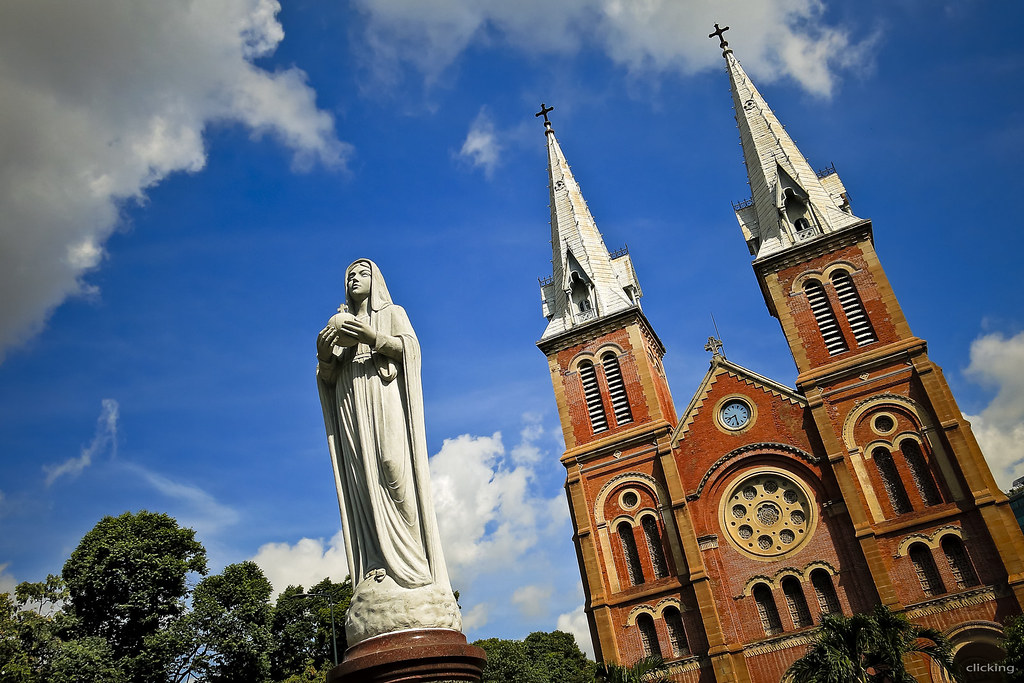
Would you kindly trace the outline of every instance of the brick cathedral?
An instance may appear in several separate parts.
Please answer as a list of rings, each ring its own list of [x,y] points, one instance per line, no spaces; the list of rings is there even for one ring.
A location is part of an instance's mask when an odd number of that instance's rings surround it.
[[[752,196],[735,210],[768,311],[779,320],[799,372],[793,389],[727,360],[710,339],[711,367],[681,414],[677,414],[661,360],[666,349],[640,307],[641,289],[628,252],[608,252],[543,109],[549,165],[553,276],[540,282],[547,327],[537,345],[547,356],[565,441],[566,486],[590,629],[598,659],[628,665],[653,652],[670,661],[673,680],[684,682],[778,682],[789,664],[803,654],[823,614],[867,612],[880,602],[948,635],[960,664],[1000,661],[1002,624],[1024,605],[1024,537],[938,367],[928,358],[926,342],[912,334],[873,245],[872,222],[854,214],[838,174],[813,170],[741,67],[719,29]],[[924,660],[911,664],[919,682],[946,680]]]

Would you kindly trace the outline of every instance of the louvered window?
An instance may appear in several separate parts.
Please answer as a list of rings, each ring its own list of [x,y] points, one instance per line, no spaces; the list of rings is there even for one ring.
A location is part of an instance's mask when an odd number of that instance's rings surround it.
[[[806,627],[812,625],[812,621],[806,600],[800,583],[796,578],[788,577],[782,581],[782,589],[785,596],[788,608],[795,627],[800,628]]]
[[[941,545],[947,561],[959,588],[975,587],[979,582],[966,550],[961,540],[954,536],[948,535],[942,539]]]
[[[674,607],[667,607],[663,614],[664,620],[666,624],[672,647],[674,656],[679,657],[687,656],[691,654],[679,610]]]
[[[653,568],[655,578],[662,578],[668,576],[668,570],[657,522],[654,517],[647,515],[642,518],[641,522],[646,540]]]
[[[591,425],[594,433],[602,432],[608,429],[607,419],[601,396],[596,374],[595,366],[589,362],[584,362],[579,365],[579,372],[583,387],[585,400]]]
[[[627,568],[629,578],[631,585],[639,585],[645,580],[633,532],[633,528],[628,522],[624,521],[619,523],[617,530],[620,539]]]
[[[863,346],[877,341],[877,337],[871,325],[865,310],[849,273],[840,270],[835,272],[831,277],[832,282],[855,339],[858,346]]]
[[[939,504],[942,500],[937,488],[929,466],[922,453],[918,443],[910,439],[906,439],[901,443],[900,447],[909,466],[919,493],[927,506]]]
[[[810,576],[812,585],[815,591],[816,596],[821,614],[823,615],[840,613],[841,609],[831,576],[823,569],[817,569],[812,571]]]
[[[924,593],[928,597],[940,595],[946,592],[942,581],[929,548],[921,543],[915,543],[910,547],[909,554]]]
[[[655,626],[653,619],[649,614],[644,613],[637,617],[636,622],[640,632],[641,642],[646,656],[656,656],[661,657],[661,651]]]
[[[816,320],[827,350],[830,355],[835,355],[848,350],[847,344],[843,336],[837,320],[824,288],[820,281],[810,280],[804,284],[804,290],[807,295],[809,304]]]
[[[885,447],[877,447],[871,452],[877,466],[885,490],[893,509],[896,514],[902,514],[908,512],[912,509],[906,492],[891,454]]]
[[[621,425],[632,421],[631,410],[620,367],[617,357],[612,352],[604,355],[602,360],[606,379],[608,384],[611,401],[616,424]]]

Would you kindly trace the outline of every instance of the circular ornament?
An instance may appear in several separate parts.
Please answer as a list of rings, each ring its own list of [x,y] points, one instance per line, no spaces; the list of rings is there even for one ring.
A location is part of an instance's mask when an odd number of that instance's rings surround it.
[[[720,524],[729,543],[743,554],[764,561],[774,560],[797,551],[804,546],[813,534],[817,521],[817,507],[810,489],[791,474],[779,468],[764,468],[735,478],[727,487],[720,504]]]

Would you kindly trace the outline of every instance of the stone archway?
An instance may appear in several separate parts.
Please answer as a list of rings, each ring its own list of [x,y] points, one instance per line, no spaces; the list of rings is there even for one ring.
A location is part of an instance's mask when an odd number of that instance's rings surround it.
[[[1006,656],[1001,644],[1003,635],[1002,627],[998,623],[985,621],[976,621],[962,624],[950,629],[946,634],[954,648],[954,664],[966,677],[972,683],[1002,683],[1007,680],[1001,664]],[[930,668],[933,683],[952,683],[952,679],[946,675],[933,663]]]

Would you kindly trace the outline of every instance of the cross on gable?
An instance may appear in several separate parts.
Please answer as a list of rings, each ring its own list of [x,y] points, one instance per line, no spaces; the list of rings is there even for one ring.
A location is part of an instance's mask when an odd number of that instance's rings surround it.
[[[714,337],[709,336],[706,344],[704,350],[713,354],[713,356],[721,356],[721,350],[724,346],[721,340]]]

